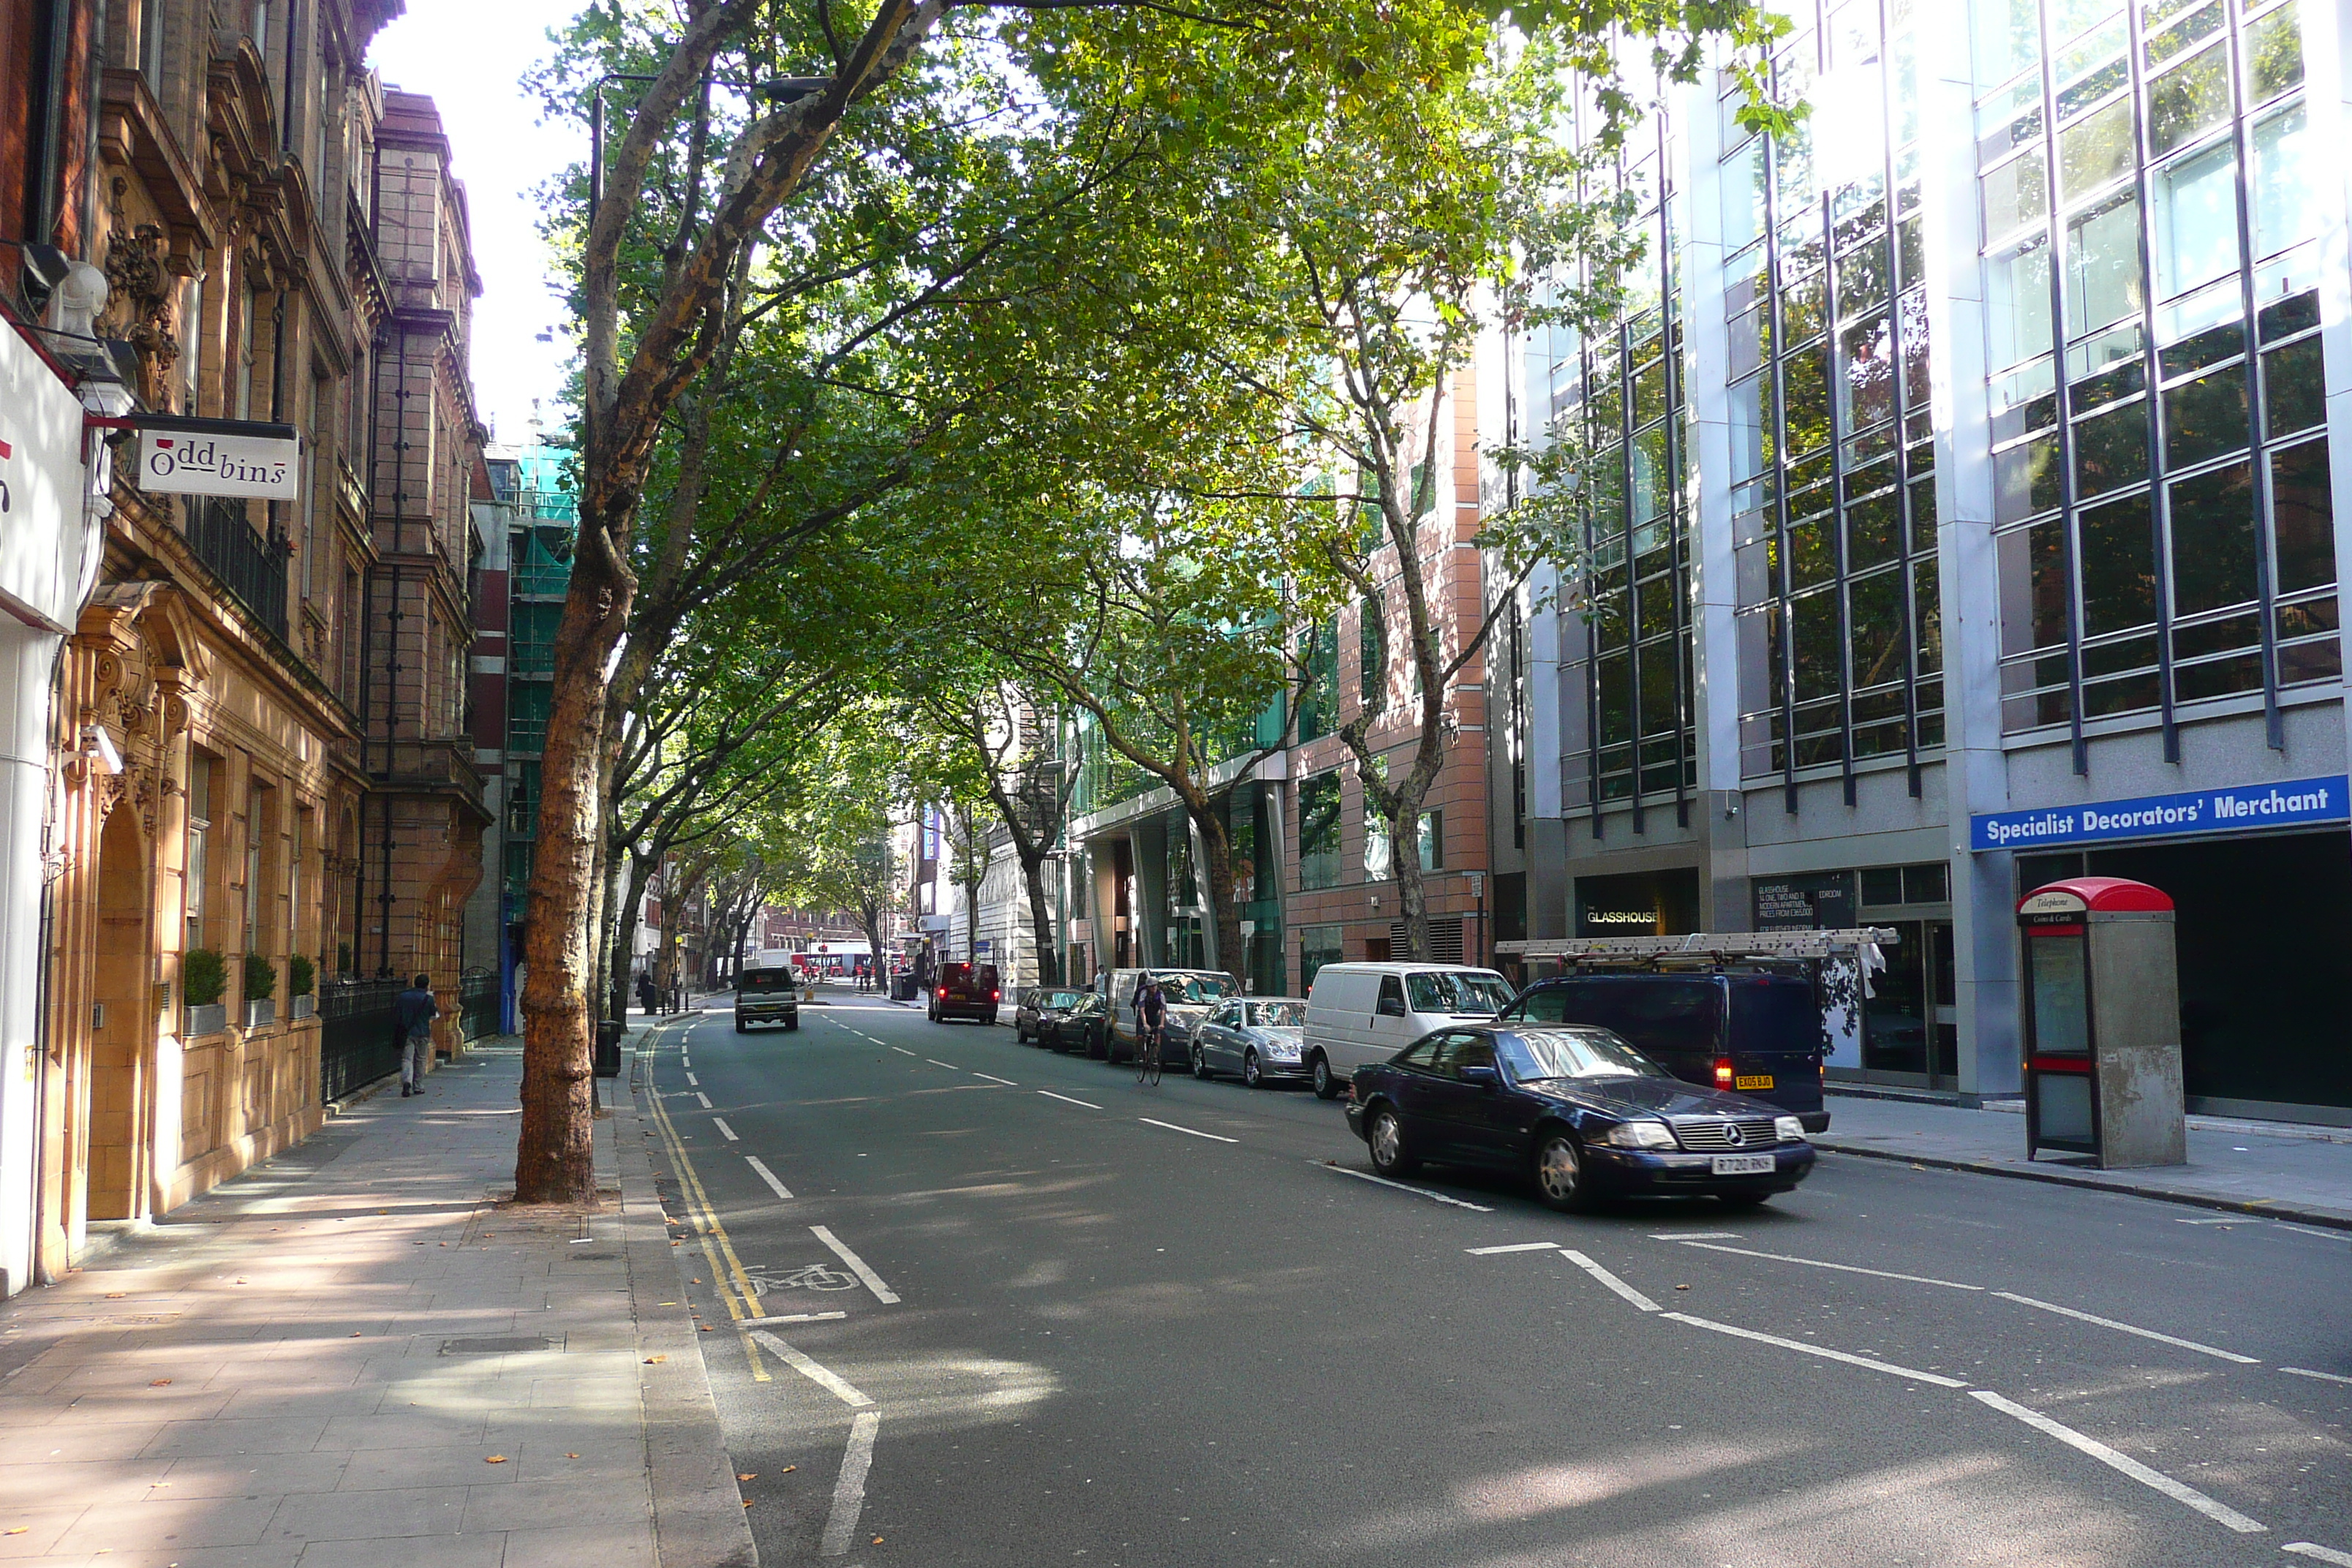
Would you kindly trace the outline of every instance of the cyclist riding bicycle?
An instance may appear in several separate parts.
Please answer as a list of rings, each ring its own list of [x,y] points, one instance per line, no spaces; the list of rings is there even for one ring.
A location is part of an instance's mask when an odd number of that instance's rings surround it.
[[[1156,1084],[1160,1080],[1162,1048],[1168,1016],[1167,1003],[1163,991],[1156,980],[1147,979],[1139,993],[1136,1005],[1139,1031],[1139,1083],[1147,1079]]]

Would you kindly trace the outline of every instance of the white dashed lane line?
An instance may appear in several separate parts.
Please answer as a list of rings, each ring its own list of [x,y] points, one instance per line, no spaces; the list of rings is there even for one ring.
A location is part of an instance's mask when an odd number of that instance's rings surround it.
[[[899,1303],[900,1298],[889,1289],[869,1266],[824,1226],[811,1226],[810,1229],[817,1238],[838,1257],[884,1304]]]
[[[1145,1117],[1138,1117],[1139,1122],[1188,1134],[1199,1138],[1232,1144],[1239,1144],[1238,1140]]]
[[[934,1058],[923,1058],[932,1065],[939,1066],[949,1070],[955,1071],[962,1070],[955,1064],[949,1063]]]
[[[1558,1244],[1550,1242],[1529,1242],[1464,1249],[1469,1256],[1491,1256],[1520,1252],[1558,1250]]]
[[[1407,1193],[1444,1205],[1486,1214],[1496,1212],[1491,1206],[1479,1205],[1347,1167],[1310,1159],[1307,1163],[1319,1168],[1362,1181]]]
[[[723,1118],[714,1117],[713,1123],[725,1141],[730,1142],[739,1141],[736,1133]]]
[[[2306,1542],[2284,1544],[2280,1550],[2285,1552],[2336,1565],[2339,1568],[2352,1568],[2352,1553],[2347,1553]]]
[[[1063,1102],[1092,1110],[1102,1110],[1101,1106],[1047,1090],[1039,1089],[1038,1093],[1045,1097],[1055,1099]]]
[[[2277,1370],[2288,1374],[2342,1384],[2352,1385],[2352,1376],[2346,1376],[2315,1370],[2283,1366]]]
[[[892,1046],[889,1048],[899,1053],[912,1057],[919,1054],[901,1047]]]
[[[1970,1390],[1972,1397],[2041,1431],[2138,1481],[2181,1502],[2240,1534],[2265,1532],[2268,1527],[2204,1494],[2034,1410],[1987,1390]]]
[[[1659,1312],[1663,1310],[1657,1303],[1580,1251],[1564,1247],[1558,1250],[1570,1261],[1618,1296],[1644,1312]]]
[[[2258,1359],[2078,1310],[2006,1291],[1992,1292],[2001,1299],[2059,1315],[2244,1365],[2261,1364]]]
[[[1675,1237],[1679,1245],[1712,1251],[1896,1280],[1976,1292],[1982,1292],[1986,1287],[1928,1277],[1924,1277],[1727,1246],[1694,1237]]]
[[[759,1157],[747,1154],[746,1161],[750,1166],[776,1194],[781,1199],[792,1202],[793,1194]]]
[[[971,1075],[1001,1085],[1008,1087],[1019,1087],[1013,1080],[1009,1080],[974,1070]]]
[[[1827,1359],[1956,1391],[1969,1386],[1963,1381],[1874,1359],[1678,1312],[1664,1312],[1662,1318],[1713,1331]]]
[[[695,1096],[701,1107],[706,1110],[712,1109],[712,1103],[707,1094],[698,1091]]]

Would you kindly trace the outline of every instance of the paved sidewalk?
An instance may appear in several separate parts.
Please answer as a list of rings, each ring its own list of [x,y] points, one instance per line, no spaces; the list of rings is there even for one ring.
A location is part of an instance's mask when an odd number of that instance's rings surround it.
[[[730,1568],[756,1561],[648,1163],[645,1131],[623,1082],[614,1116],[598,1123],[599,1209],[520,1209],[498,1200],[511,1190],[520,1048],[512,1039],[488,1043],[430,1077],[423,1098],[380,1093],[348,1110],[313,1139],[115,1245],[64,1284],[22,1296],[0,1310],[0,1552],[14,1563],[121,1568]]]
[[[2025,1119],[2015,1110],[1977,1110],[1898,1100],[1840,1095],[1832,1089],[1828,1100],[1832,1129],[1812,1140],[1822,1150],[2063,1184],[2103,1188],[2211,1208],[2250,1212],[2352,1229],[2352,1143],[2341,1141],[2345,1130],[2264,1129],[2258,1123],[2189,1119],[2188,1165],[2103,1171],[2046,1152],[2030,1164],[2025,1158]]]

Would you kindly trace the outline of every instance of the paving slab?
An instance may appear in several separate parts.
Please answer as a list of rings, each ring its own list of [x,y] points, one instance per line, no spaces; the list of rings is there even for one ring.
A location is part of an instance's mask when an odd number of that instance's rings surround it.
[[[503,1039],[431,1076],[422,1099],[379,1094],[351,1107],[315,1138],[149,1226],[113,1237],[85,1270],[0,1307],[0,1563],[53,1568],[756,1568],[752,1545],[631,1096],[604,1085],[612,1113],[597,1123],[599,1206],[520,1209],[510,1203],[520,1042]]]
[[[1812,1139],[1817,1147],[1832,1152],[2057,1184],[2098,1188],[2213,1209],[2258,1214],[2341,1228],[2352,1228],[2352,1145],[2333,1135],[2343,1131],[2189,1118],[2186,1165],[2101,1170],[2083,1161],[2049,1154],[2027,1159],[2025,1119],[2015,1111],[1838,1094],[1832,1087],[1828,1102],[1832,1112],[1832,1130]]]

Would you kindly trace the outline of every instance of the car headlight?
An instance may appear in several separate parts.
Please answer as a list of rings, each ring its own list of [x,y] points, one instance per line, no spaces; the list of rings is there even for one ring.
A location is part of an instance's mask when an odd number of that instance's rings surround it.
[[[1265,1041],[1264,1047],[1267,1054],[1276,1058],[1297,1058],[1300,1050],[1299,1043],[1276,1039]]]
[[[1606,1142],[1617,1147],[1641,1149],[1674,1148],[1677,1142],[1674,1134],[1664,1121],[1653,1120],[1638,1120],[1622,1123],[1612,1129],[1607,1136]]]
[[[1805,1135],[1801,1121],[1797,1116],[1784,1115],[1776,1118],[1774,1124],[1777,1138],[1781,1142],[1786,1142],[1801,1141]]]

